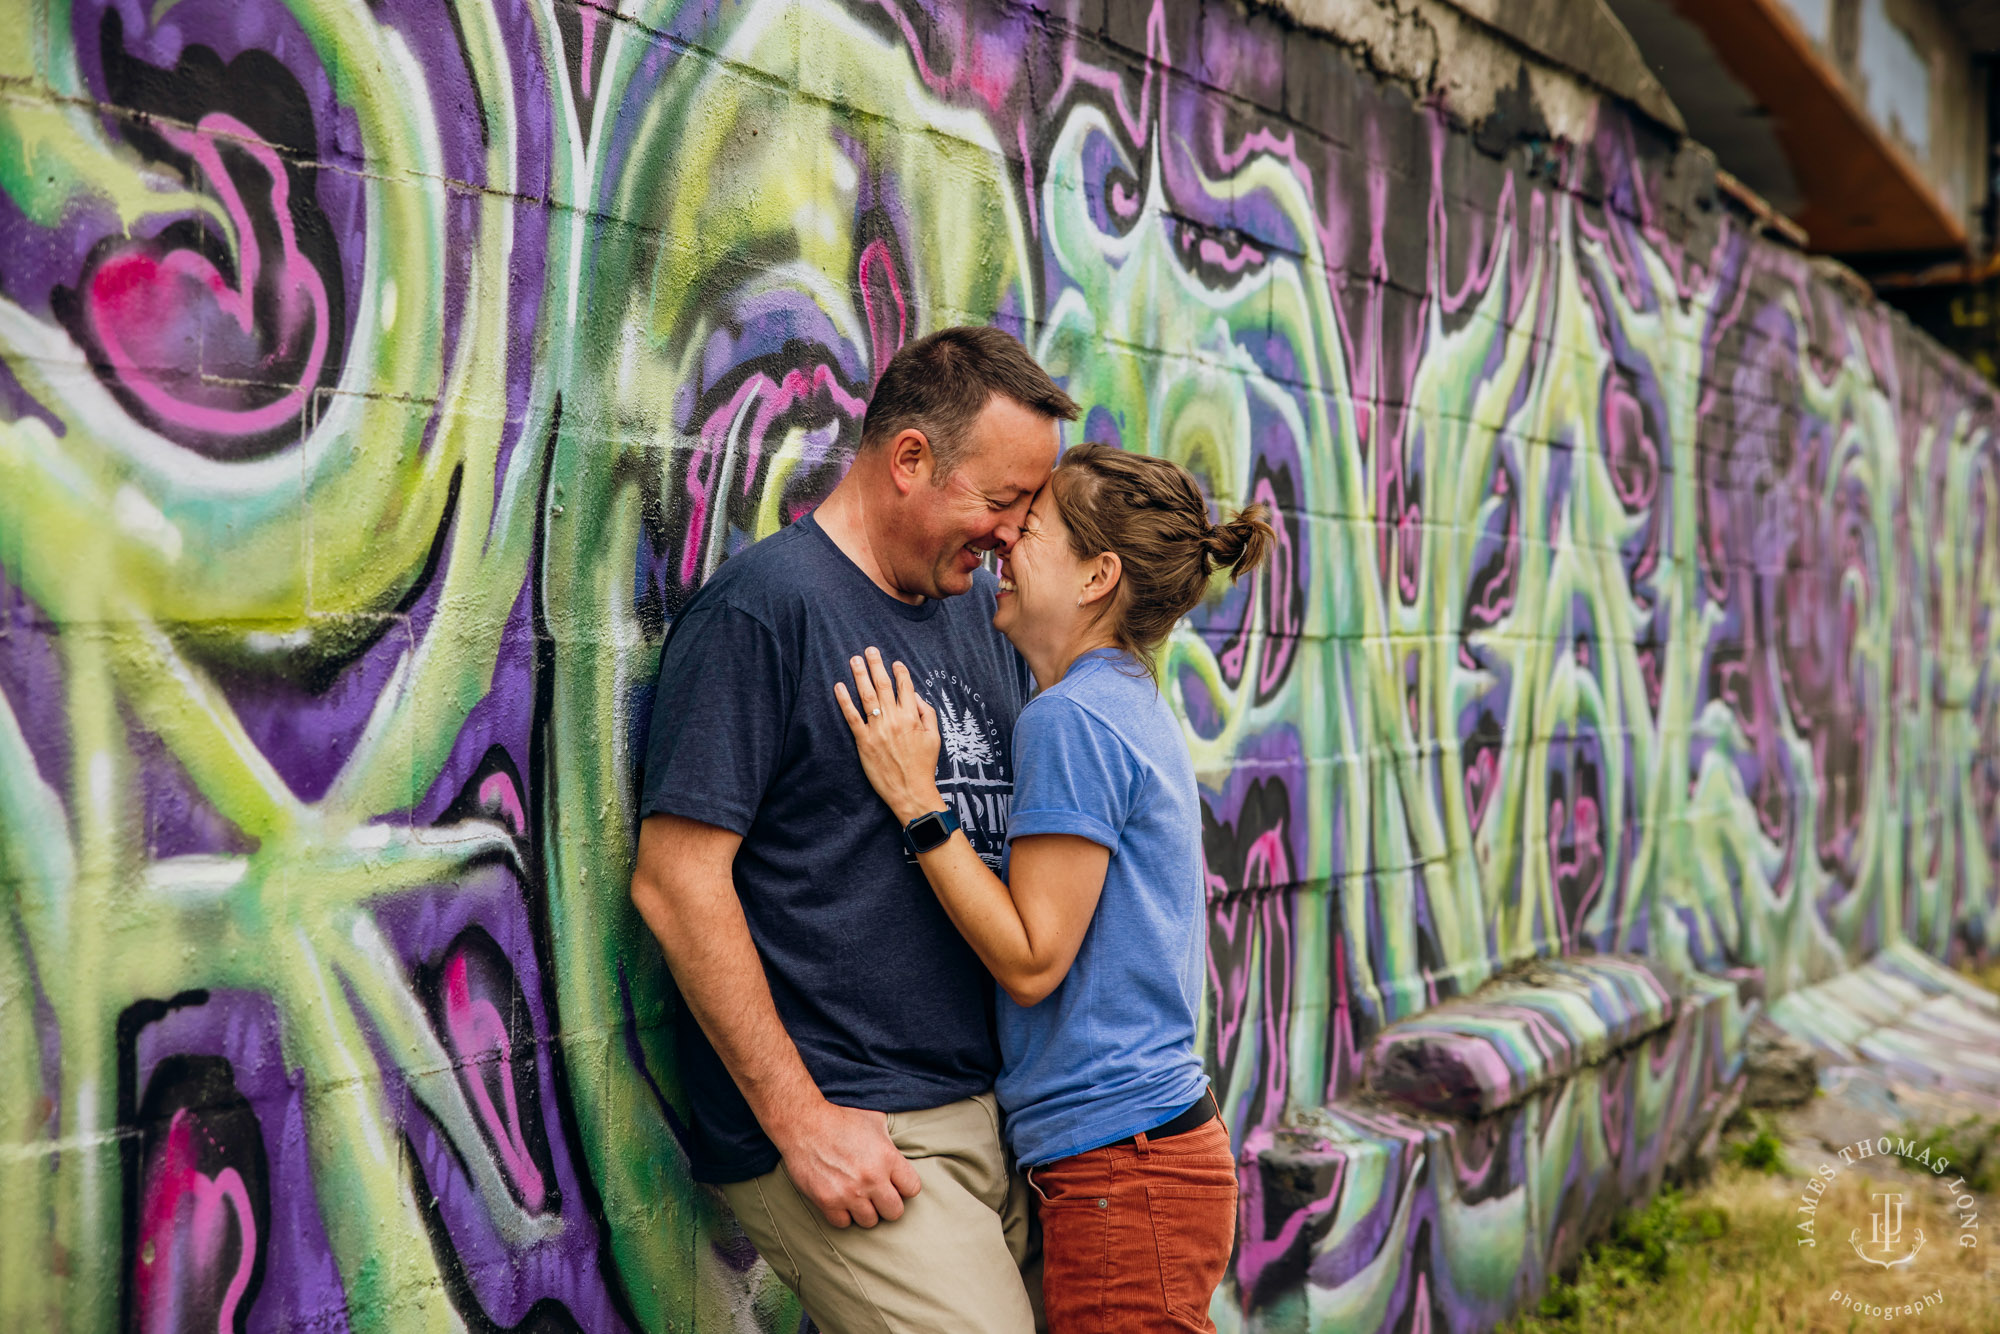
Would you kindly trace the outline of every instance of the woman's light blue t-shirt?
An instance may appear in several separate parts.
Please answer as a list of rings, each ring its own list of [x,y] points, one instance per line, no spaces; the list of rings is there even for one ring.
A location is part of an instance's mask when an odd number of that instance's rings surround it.
[[[1011,1146],[1022,1165],[1036,1165],[1084,1152],[1157,1125],[1198,1099],[1208,1083],[1194,1045],[1204,954],[1205,895],[1200,841],[1202,822],[1192,765],[1180,726],[1154,682],[1130,656],[1104,649],[1076,661],[1062,679],[1026,704],[1014,731],[1015,785],[1008,839],[1040,834],[1077,834],[1111,850],[1102,896],[1072,968],[1056,990],[1035,1006],[1023,1008],[1002,993],[997,1004],[1003,1069],[996,1086]]]

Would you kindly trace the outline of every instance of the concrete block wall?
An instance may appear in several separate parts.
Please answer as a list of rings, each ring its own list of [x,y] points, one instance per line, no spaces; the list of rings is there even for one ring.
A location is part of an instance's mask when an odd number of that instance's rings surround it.
[[[823,496],[850,456],[872,376],[906,337],[952,322],[995,320],[1019,332],[1087,408],[1079,433],[1182,459],[1221,497],[1271,501],[1284,531],[1274,568],[1193,616],[1165,663],[1202,774],[1212,913],[1208,1055],[1246,1170],[1239,1255],[1215,1311],[1225,1329],[1483,1327],[1535,1290],[1582,1234],[1655,1183],[1728,1094],[1751,974],[1771,997],[1832,978],[1889,945],[1947,960],[1996,945],[2000,416],[1989,388],[1839,277],[1749,234],[1713,197],[1708,160],[1456,19],[1446,61],[1417,8],[1381,4],[1374,47],[1219,0],[577,2],[573,0],[13,0],[0,10],[0,966],[0,1323],[10,1328],[794,1330],[801,1316],[685,1164],[664,967],[626,901],[634,747],[664,626],[715,564]],[[1642,953],[1682,989],[1668,1026],[1510,1107],[1475,1136],[1351,1102],[1375,1036],[1537,955]]]

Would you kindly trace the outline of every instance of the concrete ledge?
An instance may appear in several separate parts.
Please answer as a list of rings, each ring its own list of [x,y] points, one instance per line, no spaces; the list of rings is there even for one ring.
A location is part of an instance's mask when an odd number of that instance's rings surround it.
[[[1824,982],[1786,994],[1769,1006],[1770,1019],[1826,1057],[1830,1065],[1822,1071],[1822,1084],[1833,1067],[1865,1067],[1883,1077],[1916,1088],[1949,1089],[2000,1096],[2000,1000],[1905,942],[1886,948],[1860,966]]]
[[[1566,981],[1533,983],[1567,992],[1567,1003],[1599,1014],[1597,1034],[1565,1037],[1564,1054],[1603,1051],[1602,1059],[1573,1064],[1563,1076],[1538,1057],[1538,1089],[1489,1116],[1439,1115],[1363,1091],[1322,1107],[1294,1109],[1283,1124],[1236,1131],[1244,1195],[1237,1272],[1246,1334],[1298,1334],[1317,1329],[1491,1329],[1530,1301],[1622,1212],[1670,1181],[1698,1175],[1715,1158],[1717,1133],[1741,1094],[1743,1036],[1761,1003],[1744,997],[1742,978],[1690,975],[1671,998],[1660,974],[1625,959],[1565,960]],[[1591,1023],[1560,1008],[1519,1022],[1541,1040]],[[1476,1010],[1526,979],[1516,976],[1421,1019]],[[1621,1046],[1612,1035],[1645,1030]]]
[[[1668,1025],[1675,1015],[1675,990],[1652,962],[1635,957],[1585,956],[1541,961],[1490,983],[1468,997],[1446,1003],[1382,1031],[1366,1057],[1365,1078],[1371,1091],[1430,1112],[1479,1117],[1490,1115]]]

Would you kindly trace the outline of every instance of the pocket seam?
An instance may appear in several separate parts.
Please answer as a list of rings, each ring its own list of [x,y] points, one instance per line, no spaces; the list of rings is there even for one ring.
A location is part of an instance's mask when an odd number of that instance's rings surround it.
[[[1145,1190],[1156,1261],[1159,1271],[1164,1309],[1171,1318],[1187,1323],[1192,1328],[1204,1328],[1207,1310],[1191,1302],[1181,1300],[1169,1275],[1170,1262],[1176,1271],[1185,1271],[1185,1257],[1175,1254],[1171,1262],[1166,1248],[1161,1245],[1161,1217],[1155,1205],[1178,1201],[1237,1199],[1238,1192],[1236,1186],[1184,1186],[1147,1184]],[[1228,1260],[1224,1255],[1217,1280],[1226,1277]],[[1236,1221],[1233,1208],[1230,1227],[1233,1248]]]

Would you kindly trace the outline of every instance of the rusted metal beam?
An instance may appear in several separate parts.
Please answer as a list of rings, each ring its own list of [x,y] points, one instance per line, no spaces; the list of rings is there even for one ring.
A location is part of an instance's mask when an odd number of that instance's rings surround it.
[[[1759,194],[1726,170],[1717,167],[1716,180],[1718,188],[1742,205],[1761,225],[1776,233],[1801,250],[1809,248],[1810,240],[1809,233],[1796,222],[1780,212]]]

